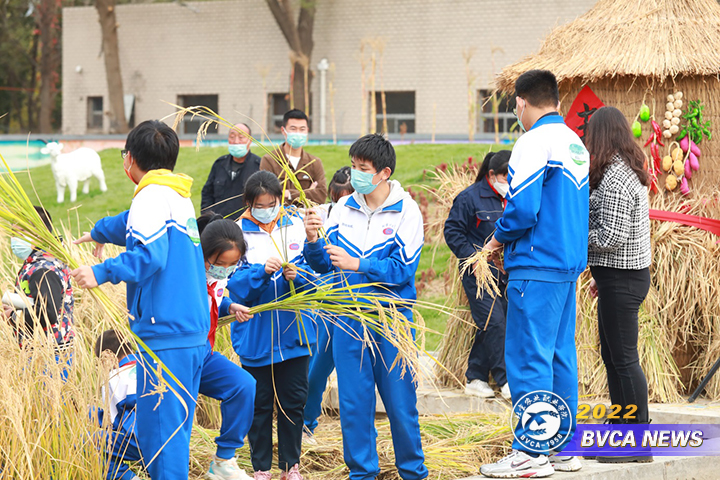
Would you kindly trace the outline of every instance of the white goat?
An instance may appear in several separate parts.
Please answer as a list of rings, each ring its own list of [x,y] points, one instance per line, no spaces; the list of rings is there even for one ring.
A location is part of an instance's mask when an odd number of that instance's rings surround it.
[[[49,142],[41,150],[41,154],[49,154],[51,158],[51,168],[55,179],[57,192],[57,203],[63,203],[66,185],[70,191],[70,201],[75,203],[77,195],[77,187],[79,182],[84,182],[83,193],[88,195],[90,178],[94,176],[99,181],[101,192],[107,192],[107,187],[100,157],[95,151],[89,148],[83,147],[66,154],[62,154],[63,144],[56,142]]]

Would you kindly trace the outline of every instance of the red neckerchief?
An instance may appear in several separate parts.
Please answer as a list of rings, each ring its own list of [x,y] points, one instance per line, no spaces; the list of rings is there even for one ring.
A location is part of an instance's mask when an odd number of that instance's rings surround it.
[[[207,286],[208,293],[211,299],[210,315],[211,317],[211,324],[208,336],[208,339],[211,345],[211,349],[214,348],[215,339],[216,333],[219,317],[219,310],[215,296],[215,287],[217,284],[217,282],[213,282],[212,284],[208,283]]]

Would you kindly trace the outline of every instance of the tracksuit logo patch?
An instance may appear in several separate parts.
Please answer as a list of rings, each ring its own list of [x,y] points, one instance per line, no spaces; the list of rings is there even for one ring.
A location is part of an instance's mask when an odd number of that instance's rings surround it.
[[[578,165],[583,165],[589,161],[589,154],[587,150],[582,145],[576,144],[570,144],[569,146],[570,156],[574,163]]]
[[[200,244],[200,237],[196,219],[192,217],[188,219],[186,226],[187,233],[191,240],[196,246]]]

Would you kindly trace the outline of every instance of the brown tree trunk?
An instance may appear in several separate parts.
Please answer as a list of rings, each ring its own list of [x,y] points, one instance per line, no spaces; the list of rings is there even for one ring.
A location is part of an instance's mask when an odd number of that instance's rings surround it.
[[[106,75],[110,108],[109,120],[110,126],[109,133],[128,133],[128,126],[124,108],[124,95],[120,64],[117,29],[118,26],[115,13],[115,0],[96,0],[96,8],[98,12],[102,35],[102,49],[105,62]]]
[[[312,49],[314,45],[312,37],[316,7],[316,0],[303,0],[299,2],[300,10],[296,25],[289,0],[266,0],[269,7],[294,56],[307,61],[307,68],[300,62],[294,62],[292,81],[294,108],[309,112],[309,99],[305,92],[309,92],[313,74],[310,71]]]
[[[38,126],[38,113],[36,97],[37,77],[37,69],[36,62],[31,62],[31,63],[29,92],[28,90],[26,107],[27,113],[27,123],[29,131],[36,131]],[[38,59],[39,42],[38,35],[33,35],[31,54],[32,59]]]
[[[305,67],[300,62],[296,62],[294,66],[294,72],[292,81],[294,86],[292,88],[294,96],[294,108],[307,112],[306,106],[307,106],[309,99],[306,99],[305,94],[306,89],[305,86]]]
[[[52,115],[56,93],[57,71],[59,64],[59,39],[57,35],[60,26],[58,16],[60,5],[57,0],[41,0],[37,6],[37,24],[40,35],[40,82],[39,100],[40,104],[39,121],[39,132],[48,133],[52,132]]]

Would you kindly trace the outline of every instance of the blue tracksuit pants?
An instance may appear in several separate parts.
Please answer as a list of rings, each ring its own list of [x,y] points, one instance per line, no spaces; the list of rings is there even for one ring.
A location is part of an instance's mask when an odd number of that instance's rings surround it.
[[[398,350],[374,331],[368,333],[374,344],[374,349],[367,348],[350,327],[359,328],[358,323],[350,321],[346,329],[336,328],[333,332],[333,354],[337,372],[344,459],[350,471],[350,480],[373,480],[380,472],[376,444],[377,433],[375,427],[376,400],[375,391],[376,384],[386,410],[391,429],[396,463],[400,477],[404,480],[419,480],[429,476],[424,461],[418,417],[416,388],[409,371],[401,379],[401,368],[397,366],[388,371],[397,356]]]
[[[307,401],[304,410],[304,425],[313,433],[318,424],[317,418],[322,414],[322,400],[327,385],[327,381],[329,376],[335,368],[335,364],[333,358],[332,337],[333,325],[329,322],[318,321],[317,330],[317,341],[316,348],[310,360],[308,377],[309,381]]]
[[[143,360],[137,364],[137,407],[136,435],[148,472],[153,480],[187,480],[189,475],[189,448],[190,438],[204,360],[207,352],[207,346],[161,350],[154,351],[160,360],[175,376],[188,392],[184,390],[163,371],[161,375],[163,380],[180,394],[182,401],[171,391],[161,387],[158,392],[158,364],[146,353],[141,353]]]
[[[203,365],[199,389],[199,393],[221,401],[221,410],[222,420],[220,434],[215,440],[217,447],[217,457],[224,459],[232,459],[235,455],[235,450],[243,446],[245,437],[250,429],[253,418],[256,380],[250,374],[218,352],[213,352],[209,342]]]
[[[569,406],[572,420],[568,442],[574,432],[578,398],[577,360],[575,342],[576,308],[576,282],[555,283],[539,281],[510,280],[507,290],[508,302],[505,355],[508,382],[514,402],[528,393],[539,390],[551,391],[565,400]],[[525,432],[519,422],[514,432],[519,437]],[[527,451],[518,441],[514,439],[513,448]],[[555,447],[556,452],[562,450],[565,444]]]

